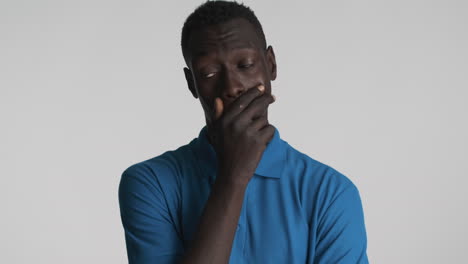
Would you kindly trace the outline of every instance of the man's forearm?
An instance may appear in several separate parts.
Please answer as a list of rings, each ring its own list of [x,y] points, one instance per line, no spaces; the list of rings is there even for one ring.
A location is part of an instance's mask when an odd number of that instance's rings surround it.
[[[214,184],[210,195],[204,208],[194,239],[189,246],[189,248],[180,264],[213,264],[228,263],[237,226],[247,184],[241,183],[233,183],[223,182],[218,179],[225,179],[226,177],[218,175],[217,179]]]

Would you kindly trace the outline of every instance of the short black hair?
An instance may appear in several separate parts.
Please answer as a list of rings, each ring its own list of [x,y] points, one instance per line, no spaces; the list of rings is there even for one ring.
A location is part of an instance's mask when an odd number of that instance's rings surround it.
[[[263,45],[266,49],[266,39],[261,24],[253,11],[242,3],[226,1],[211,1],[209,0],[198,7],[189,15],[184,24],[182,29],[181,44],[182,52],[185,59],[187,55],[188,43],[191,33],[195,30],[208,26],[221,24],[237,18],[241,18],[245,19],[252,24],[259,34]]]

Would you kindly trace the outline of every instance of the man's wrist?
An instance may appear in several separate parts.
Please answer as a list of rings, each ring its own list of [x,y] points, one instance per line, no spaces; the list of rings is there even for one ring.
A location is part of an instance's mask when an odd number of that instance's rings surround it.
[[[244,192],[248,184],[248,178],[239,174],[235,175],[233,175],[229,173],[223,172],[225,173],[218,173],[214,183],[213,188],[219,189],[224,191],[239,192]]]

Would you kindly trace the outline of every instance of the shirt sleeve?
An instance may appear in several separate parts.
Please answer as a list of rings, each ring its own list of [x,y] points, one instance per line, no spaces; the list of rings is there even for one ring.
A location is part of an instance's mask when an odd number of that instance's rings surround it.
[[[316,257],[313,264],[368,264],[367,251],[367,238],[366,234],[363,210],[359,192],[355,185],[351,183],[347,188],[343,190],[329,206],[320,220],[317,233]]]
[[[181,239],[176,230],[174,222],[170,214],[165,196],[162,187],[158,181],[156,176],[144,169],[138,168],[134,166],[125,171],[122,175],[119,187],[119,200],[121,217],[124,230],[129,264],[174,264],[180,259],[183,253],[183,244]]]

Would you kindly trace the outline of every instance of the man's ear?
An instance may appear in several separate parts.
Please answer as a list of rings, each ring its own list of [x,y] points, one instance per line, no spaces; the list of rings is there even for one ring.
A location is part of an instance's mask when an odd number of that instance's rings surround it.
[[[184,72],[188,87],[194,97],[194,98],[198,98],[198,94],[195,88],[195,84],[194,82],[192,73],[189,68],[185,67],[184,68]]]
[[[269,71],[270,77],[272,81],[276,79],[277,75],[277,66],[274,51],[272,46],[268,46],[266,53],[267,65]]]

